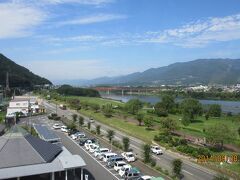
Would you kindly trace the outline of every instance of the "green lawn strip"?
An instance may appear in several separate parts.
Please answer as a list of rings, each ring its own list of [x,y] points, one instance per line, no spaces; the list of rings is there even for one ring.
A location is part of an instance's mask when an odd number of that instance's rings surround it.
[[[123,103],[119,101],[107,99],[101,98],[91,97],[87,97],[73,96],[69,96],[65,98],[67,98],[69,97],[70,98],[75,98],[80,100],[80,102],[81,104],[81,101],[85,101],[91,103],[95,103],[101,105],[103,105],[109,103],[115,106],[123,105],[125,103]]]
[[[80,110],[81,113],[87,116],[91,116],[97,120],[97,121],[101,122],[126,133],[132,136],[143,140],[150,143],[154,137],[154,135],[158,135],[158,131],[147,131],[144,126],[139,126],[134,124],[114,117],[108,118],[106,118],[103,114],[99,113],[93,113],[92,111],[88,110]]]
[[[6,112],[0,112],[0,123],[3,122],[6,114]]]

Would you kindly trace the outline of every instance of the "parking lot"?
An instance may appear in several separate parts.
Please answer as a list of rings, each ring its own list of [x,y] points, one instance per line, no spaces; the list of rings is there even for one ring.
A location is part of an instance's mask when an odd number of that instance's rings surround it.
[[[31,117],[20,120],[22,124],[35,124],[33,123],[39,124],[43,124],[48,126],[48,128],[52,129],[61,139],[63,145],[72,153],[81,155],[84,160],[86,161],[87,165],[86,169],[88,169],[95,177],[95,179],[103,179],[103,175],[105,180],[122,179],[119,175],[113,168],[110,168],[106,167],[107,163],[102,161],[95,157],[93,153],[91,153],[84,148],[84,146],[80,146],[79,144],[79,140],[73,140],[67,133],[63,133],[60,129],[54,129],[53,126],[56,122],[57,121],[51,120],[50,120],[45,116],[37,116],[35,117]],[[146,166],[142,163],[142,168],[139,164],[139,163],[133,162],[129,164],[133,167],[135,167],[137,163],[138,164],[139,168],[138,169],[142,172],[140,173],[146,172],[150,172],[152,176],[158,176],[158,173],[150,171],[148,171],[148,167],[146,170]],[[114,147],[115,146],[110,147],[108,143],[103,141],[104,140],[99,140],[98,142],[100,146],[100,147],[112,148],[112,151],[118,153],[116,154],[120,154],[119,150]],[[84,131],[87,137],[92,137],[92,135],[86,131]],[[57,122],[60,126],[64,125],[60,122]],[[102,171],[104,170],[105,172]]]

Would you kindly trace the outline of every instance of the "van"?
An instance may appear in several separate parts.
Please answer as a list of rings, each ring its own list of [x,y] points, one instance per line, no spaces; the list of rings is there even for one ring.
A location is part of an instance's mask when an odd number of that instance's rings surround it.
[[[100,156],[104,153],[110,152],[111,151],[107,148],[102,148],[98,149],[98,150],[94,152],[94,155],[95,157]]]
[[[109,158],[110,158],[118,155],[115,153],[110,153],[112,152],[103,154],[103,161],[106,162],[107,162]]]
[[[107,162],[107,167],[110,168],[114,167],[115,162],[124,161],[124,158],[121,156],[116,156],[109,158]]]
[[[123,161],[119,161],[115,162],[114,167],[114,169],[117,173],[124,165],[128,165]]]

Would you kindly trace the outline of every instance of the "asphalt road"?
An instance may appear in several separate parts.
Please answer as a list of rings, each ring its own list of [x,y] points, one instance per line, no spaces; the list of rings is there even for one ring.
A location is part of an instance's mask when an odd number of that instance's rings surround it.
[[[170,173],[172,169],[172,167],[171,163],[173,159],[179,158],[183,160],[183,165],[182,172],[184,176],[183,180],[211,180],[217,173],[204,167],[197,164],[191,161],[185,157],[181,156],[176,153],[175,153],[168,151],[164,151],[163,155],[158,156],[154,155],[154,157],[157,161],[157,164],[161,167],[168,170]],[[68,117],[66,118],[72,119],[71,115],[75,113],[80,114],[75,111],[71,110],[62,110],[54,105],[49,103],[45,101],[44,103],[47,109],[54,112],[57,110],[58,115]],[[134,152],[138,154],[142,154],[142,146],[144,142],[136,138],[132,137],[130,137],[130,146],[133,150]],[[106,125],[96,121],[96,122],[92,124],[93,129],[95,125],[101,125],[101,133],[106,134],[108,129],[114,129]],[[119,140],[121,141],[123,136],[127,136],[127,135],[119,131],[115,130],[115,139]],[[81,115],[85,118],[85,122],[89,121],[89,118],[85,116]]]

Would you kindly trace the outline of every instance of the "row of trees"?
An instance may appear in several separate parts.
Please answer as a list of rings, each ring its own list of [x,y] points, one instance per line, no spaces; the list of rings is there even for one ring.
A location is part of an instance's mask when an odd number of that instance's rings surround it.
[[[96,97],[100,97],[100,96],[99,92],[93,89],[85,88],[79,88],[73,87],[69,85],[63,85],[56,90],[57,92],[58,93],[62,95],[80,96]]]
[[[203,113],[207,114],[208,118],[209,116],[216,117],[220,117],[222,112],[221,107],[221,106],[217,104],[213,104],[209,106],[204,108],[201,103],[197,100],[192,98],[185,99],[180,103],[176,103],[174,97],[169,95],[162,96],[162,100],[154,105],[154,113],[159,116],[164,116],[164,117],[168,116],[169,113],[176,114],[174,113],[179,113],[183,114],[183,119],[186,121],[183,123],[191,123],[198,115],[202,115]],[[143,120],[142,114],[138,114],[141,109],[143,108],[143,104],[140,100],[136,99],[132,99],[125,104],[125,110],[129,113],[137,116],[135,117],[141,121]]]

